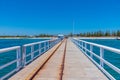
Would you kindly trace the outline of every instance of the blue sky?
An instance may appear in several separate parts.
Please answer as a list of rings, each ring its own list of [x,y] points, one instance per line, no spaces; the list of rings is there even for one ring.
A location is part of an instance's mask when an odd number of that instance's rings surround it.
[[[61,34],[66,34],[72,32],[73,21],[74,19],[75,25],[75,33],[84,32],[90,31],[89,32],[93,31],[102,30],[102,31],[109,30],[116,30],[120,29],[120,0],[0,0],[0,35],[8,35],[6,34],[13,35],[31,35],[43,33],[56,34],[63,33]]]

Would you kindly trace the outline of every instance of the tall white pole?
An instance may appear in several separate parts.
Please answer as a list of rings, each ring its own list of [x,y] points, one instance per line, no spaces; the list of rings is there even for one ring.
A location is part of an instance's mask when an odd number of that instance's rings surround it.
[[[74,34],[74,19],[73,21],[73,36]]]

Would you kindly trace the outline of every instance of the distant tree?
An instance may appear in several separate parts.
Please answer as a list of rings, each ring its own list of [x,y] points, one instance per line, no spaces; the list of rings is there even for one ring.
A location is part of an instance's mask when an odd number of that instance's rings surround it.
[[[110,31],[106,31],[105,34],[105,36],[110,36],[110,34],[111,36]]]
[[[80,34],[76,34],[77,37],[81,35]]]
[[[72,37],[74,35],[71,33],[70,32],[68,36]]]
[[[117,31],[117,36],[119,36],[120,38],[120,30]]]
[[[81,33],[78,34],[82,37],[84,35]]]
[[[114,31],[112,31],[111,36],[117,36],[117,33]]]

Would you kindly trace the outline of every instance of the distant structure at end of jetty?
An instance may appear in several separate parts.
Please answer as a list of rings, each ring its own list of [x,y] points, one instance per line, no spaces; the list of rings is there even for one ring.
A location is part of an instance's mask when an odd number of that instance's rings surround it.
[[[64,35],[62,34],[60,34],[59,33],[58,38],[63,39],[64,39]]]

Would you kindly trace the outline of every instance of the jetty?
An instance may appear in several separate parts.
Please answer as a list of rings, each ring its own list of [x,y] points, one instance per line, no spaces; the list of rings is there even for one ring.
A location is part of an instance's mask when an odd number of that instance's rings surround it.
[[[64,40],[58,42],[56,45],[49,49],[43,54],[27,65],[23,66],[25,67],[19,71],[11,77],[10,76],[9,80],[109,80],[106,76],[91,60],[75,45],[71,39],[64,39]]]
[[[17,46],[1,49],[0,50],[0,54],[4,55],[4,57],[8,56],[10,54],[14,54],[14,59],[10,60],[7,62],[3,64],[3,62],[4,62],[1,57],[0,72],[0,80],[119,80],[120,78],[120,70],[119,66],[117,66],[110,62],[105,58],[106,52],[106,51],[113,52],[114,52],[114,54],[120,55],[120,50],[115,48],[109,47],[107,46],[94,43],[85,41],[84,39],[74,38],[65,38],[64,36],[60,35],[59,34],[59,38],[54,38],[47,40],[37,42],[26,44],[25,44],[22,46]],[[5,56],[6,52],[8,54]],[[95,51],[96,49],[97,46],[97,51]],[[107,69],[109,68],[110,70]],[[12,70],[10,71],[7,70]],[[112,74],[117,74],[115,75]]]

